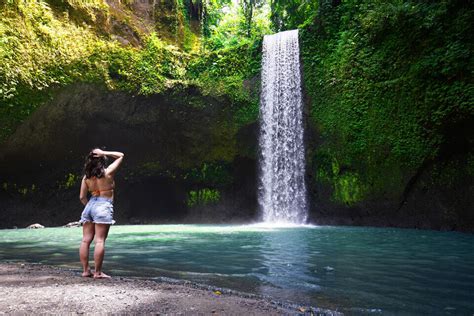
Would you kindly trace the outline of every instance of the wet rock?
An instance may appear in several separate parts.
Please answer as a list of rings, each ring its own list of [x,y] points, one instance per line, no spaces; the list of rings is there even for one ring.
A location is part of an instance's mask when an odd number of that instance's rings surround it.
[[[64,227],[70,228],[73,227],[80,227],[81,225],[82,224],[78,221],[74,222],[71,222],[63,226]]]
[[[32,224],[26,227],[28,229],[39,229],[44,228],[46,227],[38,223],[34,223],[36,224]]]

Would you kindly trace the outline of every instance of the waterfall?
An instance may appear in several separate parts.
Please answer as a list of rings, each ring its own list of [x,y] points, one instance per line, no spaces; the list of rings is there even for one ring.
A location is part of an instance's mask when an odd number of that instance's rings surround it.
[[[259,203],[264,222],[275,223],[304,224],[307,218],[307,209],[305,179],[305,156],[303,136],[303,110],[299,56],[298,30],[291,30],[264,37],[263,46],[260,110],[260,134],[259,138],[260,154],[260,166]]]

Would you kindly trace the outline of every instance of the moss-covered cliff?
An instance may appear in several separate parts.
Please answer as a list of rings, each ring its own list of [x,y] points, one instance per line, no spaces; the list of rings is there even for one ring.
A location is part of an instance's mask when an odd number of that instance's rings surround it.
[[[0,1],[0,181],[0,226],[23,225],[49,215],[46,225],[57,225],[76,218],[79,206],[76,202],[82,157],[92,146],[100,145],[127,151],[127,160],[121,173],[117,202],[121,222],[182,221],[240,221],[257,219],[256,188],[259,79],[262,34],[269,32],[269,15],[275,30],[299,28],[306,109],[307,169],[312,221],[318,223],[395,226],[467,230],[474,230],[474,158],[473,149],[474,129],[473,36],[470,29],[474,21],[472,3],[453,0],[437,3],[417,1],[258,1],[253,18],[229,1],[89,1],[60,0],[23,1]]]
[[[337,218],[340,222],[448,228],[472,227],[474,223],[473,197],[474,155],[473,151],[474,133],[474,61],[472,55],[474,39],[470,30],[474,17],[473,6],[464,1],[448,1],[437,3],[428,3],[416,1],[388,1],[382,2],[322,1],[315,21],[304,28],[301,37],[305,87],[309,98],[310,124],[313,133],[308,154],[312,178],[311,186],[317,215],[322,222]]]
[[[17,126],[37,108],[54,97],[55,89],[79,82],[105,84],[111,90],[117,89],[140,95],[159,93],[173,87],[191,84],[200,86],[215,87],[214,82],[218,83],[222,90],[222,83],[228,83],[230,90],[240,99],[247,98],[247,93],[242,93],[242,81],[259,70],[248,66],[258,62],[258,54],[253,53],[256,47],[248,40],[229,48],[215,52],[210,52],[199,45],[203,16],[187,15],[193,8],[193,2],[172,1],[164,3],[153,1],[106,1],[102,0],[86,1],[64,0],[21,1],[0,1],[0,54],[1,58],[0,77],[0,143],[12,134]],[[219,71],[220,79],[216,80],[218,64],[223,62],[229,63],[227,68]],[[202,73],[196,73],[195,68],[205,64],[209,67]],[[199,80],[206,74],[207,79]],[[215,80],[211,84],[209,78]]]
[[[194,7],[192,2],[155,3],[145,2],[92,1],[88,2],[47,0],[34,2],[10,1],[0,4],[2,15],[0,23],[2,66],[0,70],[1,97],[0,104],[1,123],[0,144],[1,205],[0,220],[2,227],[21,226],[33,221],[41,221],[47,225],[56,225],[76,219],[78,210],[77,195],[83,156],[93,146],[115,147],[127,152],[127,160],[118,180],[121,184],[117,192],[118,216],[122,223],[160,221],[247,221],[255,217],[256,194],[255,183],[256,122],[258,113],[258,95],[252,83],[260,68],[260,49],[257,42],[247,39],[230,47],[209,51],[199,46],[202,14],[184,15]]]

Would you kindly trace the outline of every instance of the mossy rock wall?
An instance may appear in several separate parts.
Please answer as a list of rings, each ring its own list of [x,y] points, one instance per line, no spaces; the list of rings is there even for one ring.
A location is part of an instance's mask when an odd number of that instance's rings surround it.
[[[474,82],[472,77],[474,61],[469,51],[473,50],[473,34],[470,30],[474,16],[474,9],[463,1],[451,1],[427,3],[412,1],[361,2],[320,1],[318,14],[314,22],[301,29],[301,54],[308,111],[308,171],[313,221],[322,224],[337,224],[395,226],[439,229],[474,230]]]
[[[60,90],[51,102],[42,106],[2,145],[0,157],[2,186],[0,190],[1,209],[0,222],[2,227],[23,226],[33,222],[40,222],[45,225],[58,225],[79,219],[81,208],[78,197],[84,155],[95,146],[104,146],[108,149],[124,151],[126,158],[117,177],[116,204],[116,216],[120,223],[180,222],[189,220],[201,222],[231,222],[248,221],[256,217],[256,170],[254,153],[256,144],[256,124],[238,126],[233,119],[233,109],[229,100],[202,95],[193,87],[185,87],[150,96],[133,96],[124,92],[110,91],[100,85],[76,84]]]

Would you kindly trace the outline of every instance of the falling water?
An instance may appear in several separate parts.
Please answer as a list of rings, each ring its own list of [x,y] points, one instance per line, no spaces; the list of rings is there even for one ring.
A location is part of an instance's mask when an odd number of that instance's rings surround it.
[[[298,30],[293,30],[265,36],[263,44],[262,77],[262,88],[260,106],[260,175],[259,202],[264,223],[287,223],[300,224],[305,223],[307,216],[307,209],[305,179],[305,159],[304,154],[301,83],[299,57]]]

